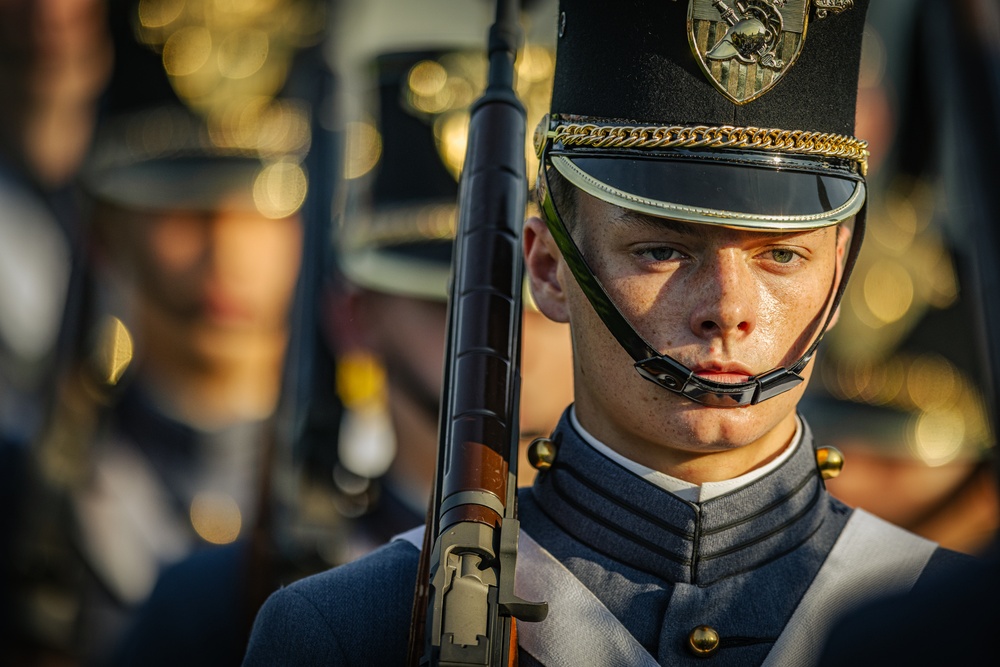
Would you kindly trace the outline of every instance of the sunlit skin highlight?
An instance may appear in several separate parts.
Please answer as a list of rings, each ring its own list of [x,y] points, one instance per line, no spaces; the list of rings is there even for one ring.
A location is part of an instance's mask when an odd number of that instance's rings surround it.
[[[684,223],[634,213],[578,192],[572,233],[589,264],[623,314],[658,351],[670,355],[704,378],[720,382],[742,382],[780,366],[790,366],[806,351],[829,308],[829,297],[840,279],[850,231],[841,226],[796,233],[772,233]],[[541,311],[556,321],[569,322],[574,346],[575,404],[579,421],[591,434],[626,457],[651,468],[696,484],[731,479],[769,462],[789,444],[795,432],[795,410],[806,384],[754,406],[726,409],[703,406],[640,378],[630,357],[608,331],[577,284],[544,222],[534,217],[526,223],[524,237],[526,264],[533,294]],[[808,380],[812,363],[803,372]]]

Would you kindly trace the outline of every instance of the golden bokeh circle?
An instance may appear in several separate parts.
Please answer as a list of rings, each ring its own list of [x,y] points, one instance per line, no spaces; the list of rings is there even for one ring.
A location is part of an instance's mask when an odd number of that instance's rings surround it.
[[[307,192],[307,178],[301,166],[290,162],[277,162],[266,167],[259,172],[255,181],[253,191],[255,205],[260,213],[267,217],[276,219],[286,217],[296,212],[304,202]]]

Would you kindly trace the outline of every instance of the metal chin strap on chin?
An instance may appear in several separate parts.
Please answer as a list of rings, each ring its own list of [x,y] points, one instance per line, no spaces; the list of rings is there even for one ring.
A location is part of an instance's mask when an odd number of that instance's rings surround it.
[[[850,244],[839,286],[832,285],[825,303],[829,305],[828,315],[813,336],[814,340],[805,353],[790,367],[779,367],[751,378],[746,382],[730,384],[712,381],[696,376],[694,371],[668,355],[658,353],[636,330],[615,304],[586,261],[559,214],[548,184],[549,161],[543,156],[538,182],[543,213],[547,226],[581,289],[609,331],[635,362],[635,368],[642,377],[666,389],[701,404],[714,407],[739,407],[757,404],[790,390],[803,382],[802,372],[813,356],[839,305],[859,252],[865,229],[866,203],[857,214]]]

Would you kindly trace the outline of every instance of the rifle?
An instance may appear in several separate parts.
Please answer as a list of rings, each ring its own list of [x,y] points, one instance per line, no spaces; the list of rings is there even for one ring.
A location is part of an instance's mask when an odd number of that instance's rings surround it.
[[[518,0],[497,0],[496,20],[489,32],[489,72],[486,92],[471,108],[468,147],[459,188],[458,215],[448,316],[437,469],[417,578],[409,645],[409,664],[506,666],[517,662],[515,619],[540,622],[548,612],[545,603],[530,603],[514,596],[514,578],[519,529],[516,513],[520,340],[523,274],[519,242],[527,194],[524,149],[526,114],[514,91],[514,62],[521,35],[517,20]]]

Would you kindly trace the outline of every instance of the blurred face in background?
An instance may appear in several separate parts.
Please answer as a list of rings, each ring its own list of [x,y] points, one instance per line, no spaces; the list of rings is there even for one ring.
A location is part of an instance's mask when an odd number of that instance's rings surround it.
[[[11,62],[20,64],[19,75],[34,82],[28,90],[41,94],[52,90],[57,86],[66,86],[68,90],[87,90],[111,62],[106,22],[106,0],[0,0],[0,54]]]
[[[77,167],[90,140],[97,101],[111,74],[113,54],[106,18],[106,0],[0,0],[0,90],[4,90],[4,101],[0,108],[0,146],[43,184],[53,186],[65,181]]]
[[[102,236],[134,284],[136,304],[143,337],[170,340],[170,345],[205,363],[237,359],[241,355],[254,352],[254,346],[273,345],[278,337],[283,345],[302,253],[302,226],[297,216],[271,220],[258,212],[224,205],[212,211],[184,210],[138,210],[106,206],[101,215]]]

